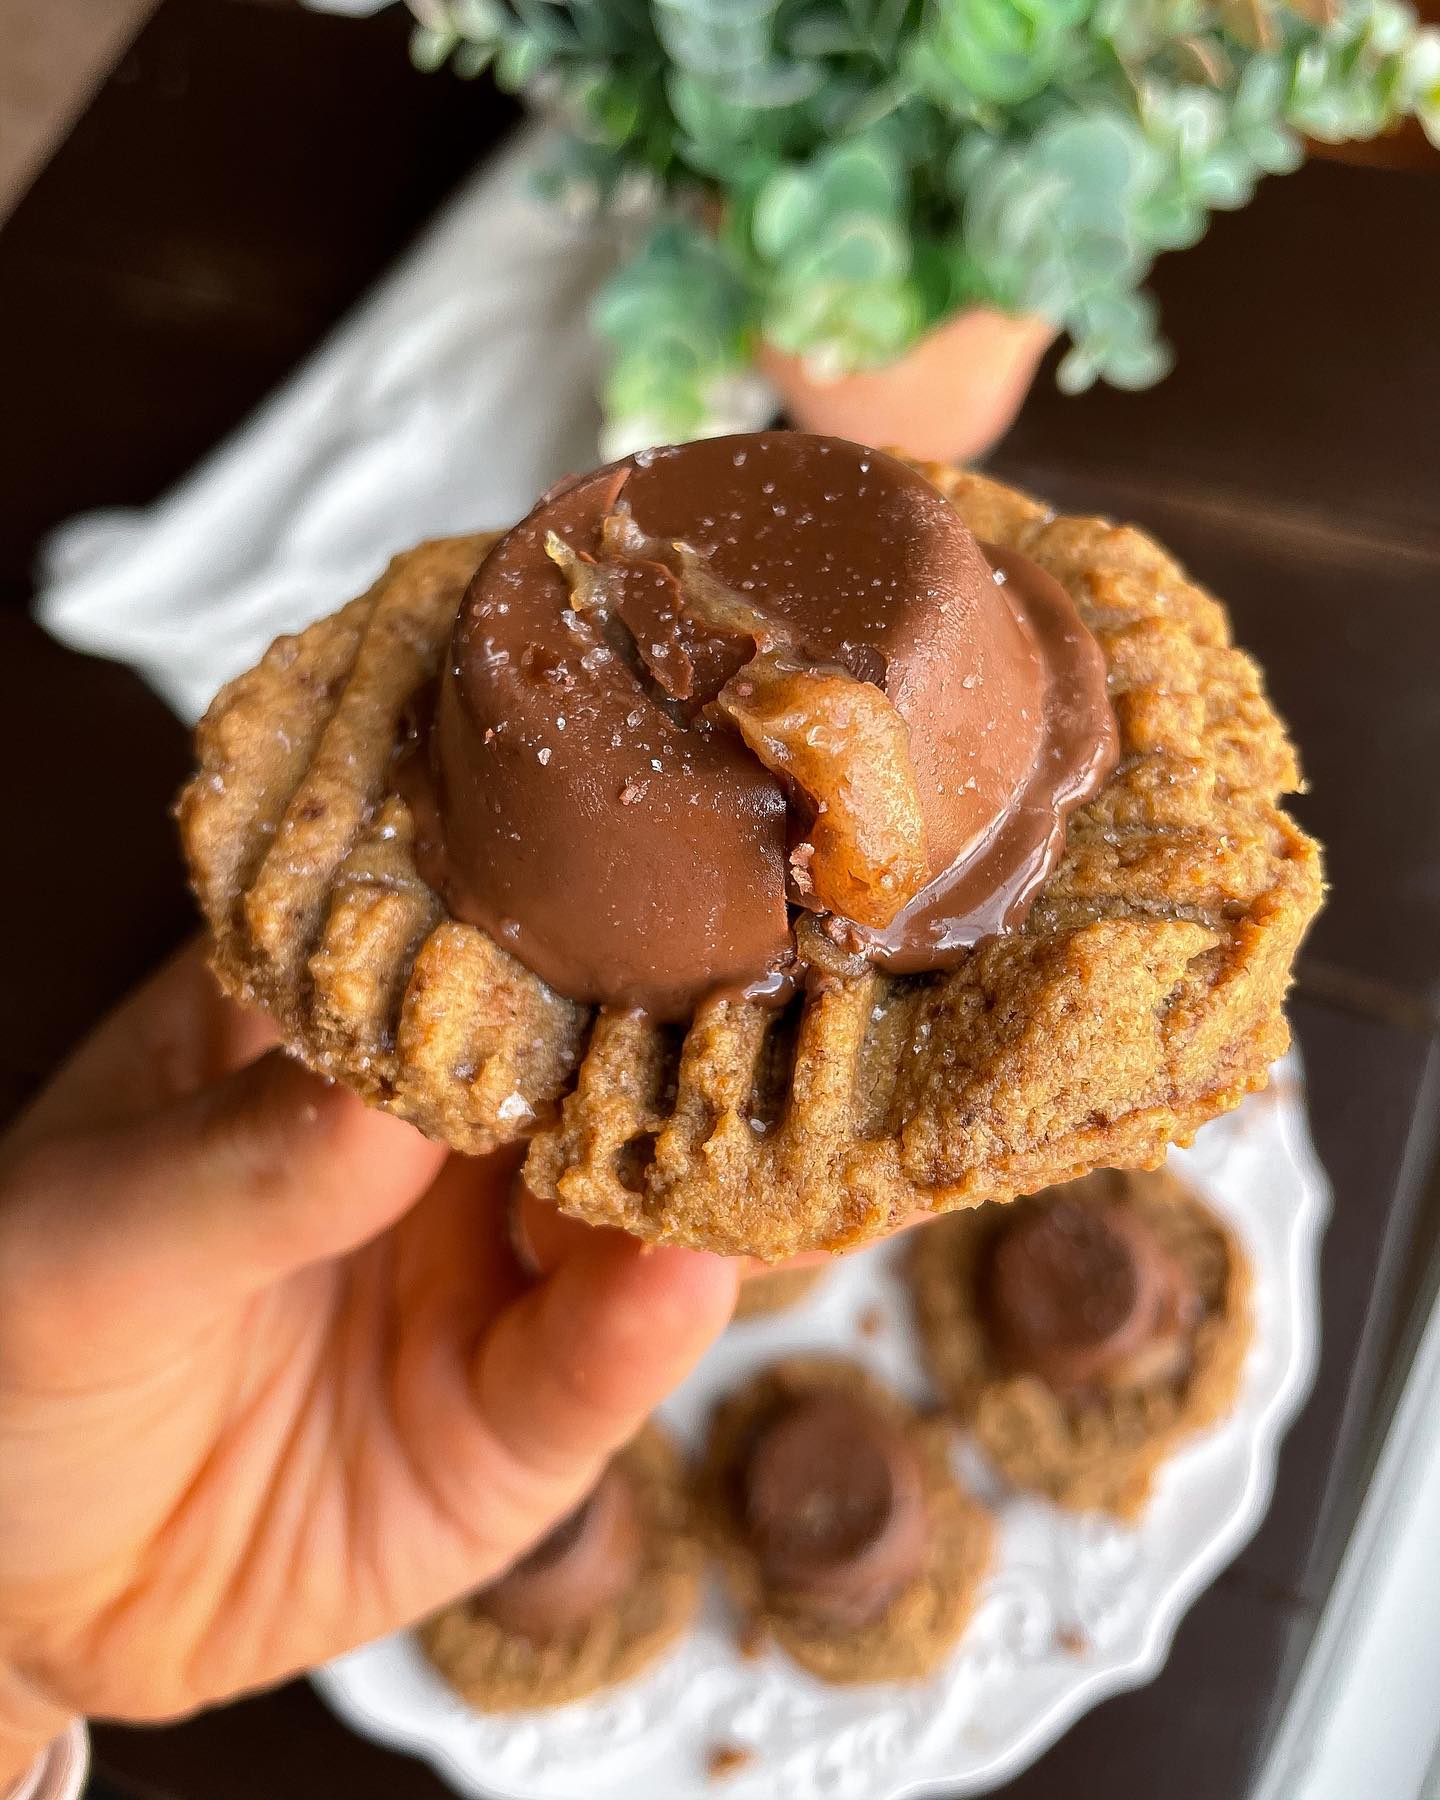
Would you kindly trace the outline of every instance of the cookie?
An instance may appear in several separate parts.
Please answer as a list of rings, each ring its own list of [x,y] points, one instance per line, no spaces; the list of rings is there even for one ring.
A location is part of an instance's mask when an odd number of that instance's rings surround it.
[[[419,1638],[425,1655],[452,1687],[476,1710],[490,1714],[564,1705],[632,1678],[662,1656],[691,1625],[698,1602],[704,1552],[689,1501],[684,1469],[674,1445],[653,1423],[616,1457],[614,1466],[633,1498],[637,1565],[621,1589],[604,1594],[596,1610],[577,1625],[536,1641],[519,1629],[519,1620],[536,1614],[537,1600],[526,1594],[524,1612],[514,1598],[505,1609],[494,1606],[488,1589],[444,1609],[420,1625]]]
[[[944,1661],[967,1625],[994,1553],[994,1525],[987,1511],[960,1486],[951,1469],[949,1428],[940,1420],[923,1419],[857,1364],[822,1356],[799,1356],[775,1363],[722,1403],[714,1415],[698,1490],[700,1512],[719,1556],[747,1645],[772,1640],[817,1678],[840,1684],[924,1679]],[[862,1571],[859,1593],[836,1585],[829,1565],[802,1581],[792,1545],[788,1587],[767,1571],[766,1552],[757,1549],[754,1527],[756,1493],[745,1485],[763,1435],[797,1416],[799,1409],[833,1401],[857,1408],[903,1457],[919,1498],[918,1515],[897,1527],[893,1513],[884,1525],[896,1542],[880,1544],[885,1567],[874,1566],[876,1538],[869,1535],[860,1548],[872,1563]],[[847,1505],[856,1516],[838,1526],[864,1537],[872,1522],[863,1515],[863,1494],[818,1495],[813,1485],[796,1504],[794,1456],[783,1469],[778,1458],[764,1474],[773,1493],[760,1507],[781,1530],[793,1532],[820,1519],[822,1530],[833,1530]],[[865,1430],[846,1420],[833,1427],[822,1420],[818,1431],[835,1433],[834,1467],[823,1478],[853,1482],[864,1463]],[[813,1445],[780,1445],[781,1457],[814,1453]]]
[[[910,1251],[910,1274],[921,1337],[933,1379],[953,1417],[971,1429],[986,1457],[1010,1484],[1077,1511],[1099,1510],[1132,1521],[1150,1498],[1156,1471],[1186,1437],[1222,1419],[1234,1405],[1252,1332],[1249,1267],[1235,1235],[1175,1174],[1103,1171],[1005,1207],[984,1207],[935,1221],[916,1231]],[[1067,1346],[1069,1364],[1045,1366],[1033,1345],[1006,1336],[997,1319],[995,1258],[1005,1241],[1056,1206],[1115,1209],[1132,1220],[1178,1280],[1186,1302],[1157,1345],[1125,1343],[1113,1380],[1097,1363],[1076,1363],[1076,1343]],[[1077,1281],[1069,1303],[1094,1307],[1103,1317],[1082,1348],[1088,1352],[1111,1331],[1117,1343],[1126,1326],[1119,1313],[1105,1321],[1106,1298]],[[1051,1342],[1062,1334],[1052,1318],[1047,1323]]]
[[[915,1210],[943,1211],[1028,1192],[1099,1166],[1149,1165],[1263,1081],[1289,1037],[1281,1008],[1297,946],[1322,897],[1319,852],[1277,804],[1300,781],[1295,758],[1253,663],[1230,644],[1225,614],[1147,537],[1101,520],[1062,517],[981,476],[926,465],[923,472],[995,555],[1018,553],[1064,589],[1104,653],[1120,758],[1095,795],[1070,816],[1057,857],[1019,925],[982,938],[942,971],[907,975],[848,954],[783,1004],[722,990],[675,1019],[565,998],[486,931],[455,916],[417,866],[416,819],[395,771],[411,708],[439,669],[463,593],[494,537],[443,539],[399,557],[368,595],[272,650],[219,696],[198,731],[199,771],[180,800],[181,831],[225,990],[268,1009],[297,1057],[464,1152],[530,1138],[526,1180],[572,1215],[649,1239],[771,1259],[878,1237]],[[643,774],[624,791],[648,804]]]

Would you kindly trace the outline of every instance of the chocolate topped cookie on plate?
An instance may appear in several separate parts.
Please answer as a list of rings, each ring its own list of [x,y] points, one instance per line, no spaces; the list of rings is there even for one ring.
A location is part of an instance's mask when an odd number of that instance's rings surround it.
[[[641,1672],[672,1646],[691,1624],[698,1602],[703,1551],[688,1499],[686,1475],[674,1447],[657,1426],[651,1425],[610,1464],[587,1499],[496,1581],[435,1615],[420,1627],[421,1647],[440,1673],[477,1711],[504,1712],[560,1705],[614,1685]]]
[[[700,1509],[718,1549],[746,1641],[773,1639],[811,1674],[838,1683],[924,1678],[946,1658],[973,1613],[979,1586],[993,1559],[994,1527],[988,1512],[959,1485],[950,1467],[950,1432],[942,1421],[923,1419],[855,1363],[819,1356],[795,1357],[773,1365],[720,1405],[714,1416],[700,1486]]]
[[[1230,1228],[1174,1174],[1106,1171],[1003,1206],[978,1208],[925,1226],[910,1248],[912,1282],[923,1344],[933,1376],[953,1414],[972,1428],[983,1451],[1010,1483],[1079,1510],[1099,1509],[1130,1519],[1144,1509],[1156,1469],[1185,1437],[1225,1416],[1234,1403],[1252,1331],[1249,1266]]]
[[[200,770],[180,802],[187,852],[226,987],[270,1009],[297,1055],[464,1151],[529,1137],[528,1184],[578,1217],[655,1239],[774,1259],[878,1236],[908,1214],[1002,1199],[1102,1165],[1147,1164],[1256,1085],[1287,1040],[1281,1006],[1298,940],[1321,899],[1318,853],[1277,804],[1299,773],[1253,664],[1230,645],[1224,613],[1145,537],[1095,520],[1062,519],[999,484],[826,437],[773,431],[654,450],[561,484],[503,536],[445,539],[402,555],[366,596],[273,650],[219,696],[199,731]]]

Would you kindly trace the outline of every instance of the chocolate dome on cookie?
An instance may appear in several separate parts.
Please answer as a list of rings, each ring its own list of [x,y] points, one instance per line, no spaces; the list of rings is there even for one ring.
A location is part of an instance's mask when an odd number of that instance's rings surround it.
[[[1008,1483],[1074,1509],[1136,1518],[1148,1502],[1157,1471],[1185,1438],[1224,1416],[1234,1404],[1252,1331],[1249,1264],[1240,1241],[1224,1220],[1170,1168],[1151,1171],[1102,1170],[1025,1198],[958,1211],[912,1235],[910,1277],[923,1353],[944,1405]]]
[[[983,1280],[984,1308],[991,1337],[1014,1367],[1034,1373],[1059,1393],[1102,1387],[1140,1387],[1184,1362],[1186,1330],[1195,1303],[1183,1273],[1145,1213],[1133,1207],[1059,1189],[1006,1214],[991,1244]]]
[[[757,989],[796,963],[791,911],[809,909],[845,920],[848,952],[900,970],[941,967],[978,938],[1016,921],[1057,854],[1067,817],[1114,763],[1114,732],[1100,653],[1059,585],[1006,552],[987,557],[934,485],[900,459],[841,440],[772,431],[647,452],[557,487],[486,556],[459,610],[423,767],[405,778],[421,816],[420,865],[456,916],[477,924],[564,996],[682,1018],[715,989]]]
[[[635,1494],[621,1464],[609,1465],[589,1495],[501,1577],[475,1597],[474,1605],[503,1629],[537,1643],[546,1643],[583,1629],[606,1608],[614,1605],[634,1582],[641,1562]]]
[[[924,1485],[919,1458],[903,1433],[860,1399],[837,1390],[801,1398],[767,1422],[750,1447],[742,1474],[745,1527],[751,1548],[768,1582],[814,1614],[837,1623],[862,1623],[878,1614],[923,1565],[925,1548]]]
[[[715,1406],[697,1479],[697,1499],[745,1634],[757,1641],[770,1638],[819,1679],[843,1682],[923,1679],[942,1662],[969,1620],[994,1549],[994,1522],[952,1469],[950,1433],[943,1422],[924,1417],[861,1366],[839,1357],[799,1355],[758,1370]]]
[[[567,1704],[633,1677],[670,1649],[689,1627],[699,1602],[704,1550],[692,1511],[689,1471],[676,1446],[652,1420],[613,1458],[590,1495],[502,1576],[423,1621],[418,1634],[425,1656],[469,1705],[483,1713],[506,1713]]]

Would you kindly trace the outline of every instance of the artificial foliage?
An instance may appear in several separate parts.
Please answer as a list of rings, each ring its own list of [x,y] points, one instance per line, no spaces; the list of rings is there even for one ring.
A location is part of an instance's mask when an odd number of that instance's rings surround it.
[[[414,0],[416,61],[494,77],[558,117],[567,129],[551,183],[612,199],[641,185],[657,199],[654,224],[597,300],[597,322],[613,346],[605,408],[638,437],[677,438],[705,430],[720,391],[750,365],[761,340],[800,355],[821,375],[888,363],[937,322],[972,304],[1043,317],[1071,339],[1058,378],[1071,391],[1101,379],[1129,388],[1164,374],[1170,360],[1144,280],[1157,254],[1196,243],[1214,210],[1245,205],[1260,177],[1297,168],[1305,137],[1330,141],[1372,137],[1413,114],[1440,140],[1440,36],[1395,0]]]

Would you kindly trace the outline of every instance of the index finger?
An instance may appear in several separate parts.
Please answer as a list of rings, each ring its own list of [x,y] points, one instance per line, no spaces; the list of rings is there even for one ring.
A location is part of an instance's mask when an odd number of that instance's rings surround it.
[[[114,1009],[67,1059],[16,1123],[8,1141],[19,1144],[81,1128],[101,1128],[119,1124],[186,1096],[247,1065],[281,1040],[276,1026],[260,1011],[240,1006],[223,995],[208,964],[208,938],[196,936]]]

